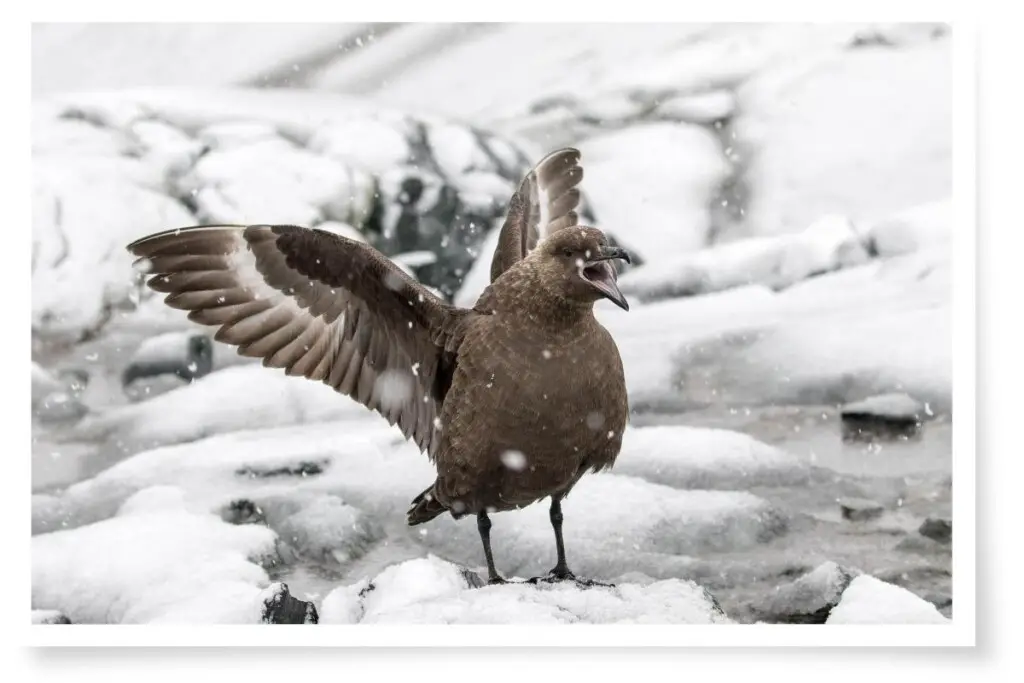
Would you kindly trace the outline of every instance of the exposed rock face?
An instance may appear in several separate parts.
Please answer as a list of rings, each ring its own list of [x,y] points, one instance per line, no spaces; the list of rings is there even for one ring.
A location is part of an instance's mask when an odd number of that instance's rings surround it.
[[[291,595],[286,584],[282,583],[276,583],[267,588],[264,592],[262,622],[270,624],[318,624],[319,616],[313,603],[298,599]]]
[[[800,577],[791,583],[778,586],[775,592],[750,608],[756,620],[774,623],[824,624],[834,606],[838,604],[843,592],[859,572],[836,564],[830,561],[822,564],[812,571]]]

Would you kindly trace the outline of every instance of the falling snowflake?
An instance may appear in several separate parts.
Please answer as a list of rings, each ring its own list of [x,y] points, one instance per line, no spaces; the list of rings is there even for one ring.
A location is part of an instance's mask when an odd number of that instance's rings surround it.
[[[414,376],[419,376],[419,372],[420,363],[416,361],[411,367],[412,372]]]
[[[500,458],[503,465],[507,468],[514,471],[522,471],[527,465],[527,461],[526,457],[522,452],[515,450],[506,450],[501,454]]]
[[[605,419],[604,415],[596,410],[588,414],[586,418],[587,426],[591,429],[596,431],[604,425]]]
[[[545,349],[542,351],[542,355],[544,359],[550,359],[552,356],[551,350]]]

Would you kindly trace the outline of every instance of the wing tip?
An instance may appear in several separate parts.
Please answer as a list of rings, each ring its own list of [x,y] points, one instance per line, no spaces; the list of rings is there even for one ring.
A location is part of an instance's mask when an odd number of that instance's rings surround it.
[[[145,245],[167,237],[173,235],[179,235],[185,233],[191,233],[206,230],[244,230],[250,226],[235,224],[202,224],[196,225],[169,229],[149,234],[139,238],[130,243],[126,246],[126,250],[130,253],[136,256],[144,257],[147,253],[142,250]]]

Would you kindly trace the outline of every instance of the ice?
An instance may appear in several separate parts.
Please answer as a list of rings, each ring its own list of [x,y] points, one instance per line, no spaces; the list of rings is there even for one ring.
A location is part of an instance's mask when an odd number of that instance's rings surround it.
[[[734,124],[740,146],[749,150],[746,180],[753,186],[745,217],[746,230],[760,235],[797,231],[821,214],[839,212],[859,221],[950,196],[952,181],[951,148],[951,54],[948,37],[896,50],[867,49],[832,53],[816,61],[799,60],[765,70],[738,88],[741,113]]]
[[[952,622],[938,612],[935,606],[905,589],[867,575],[855,577],[843,593],[839,603],[832,609],[826,624],[948,624]]]
[[[579,146],[586,171],[585,190],[593,205],[599,227],[607,230],[651,264],[707,245],[710,226],[709,202],[728,172],[728,167],[712,134],[701,127],[684,124],[652,123],[636,125],[628,129],[584,140]]]
[[[596,587],[582,590],[573,583],[532,585],[516,583],[481,587],[479,577],[469,577],[464,569],[433,556],[390,566],[374,578],[335,589],[324,598],[320,614],[322,623],[634,623],[712,624],[729,622],[702,588],[691,582],[673,579],[646,584],[622,584],[612,588]]]
[[[677,426],[653,426],[626,429],[623,436],[623,446],[614,468],[614,473],[634,476],[655,483],[682,489],[714,489],[741,490],[755,486],[789,486],[807,484],[811,475],[806,465],[792,455],[741,433],[727,430]]]
[[[76,529],[32,536],[32,608],[61,610],[74,623],[141,623],[167,621],[234,623],[258,623],[261,615],[260,588],[268,583],[267,573],[256,563],[274,555],[274,533],[268,528],[254,525],[232,526],[212,515],[195,513],[161,504],[156,511],[143,504],[132,512]]]

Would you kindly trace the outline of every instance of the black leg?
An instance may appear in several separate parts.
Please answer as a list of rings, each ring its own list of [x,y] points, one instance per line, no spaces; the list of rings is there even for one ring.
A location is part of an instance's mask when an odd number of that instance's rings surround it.
[[[569,569],[566,562],[562,529],[563,517],[561,507],[561,498],[558,496],[552,496],[550,510],[550,519],[555,535],[557,559],[556,565],[550,572],[551,577],[557,579],[571,579],[576,578]]]
[[[506,582],[497,572],[493,558],[490,543],[490,534],[491,522],[486,512],[478,512],[477,519],[478,528],[484,549],[488,572],[488,584],[500,584]]]

